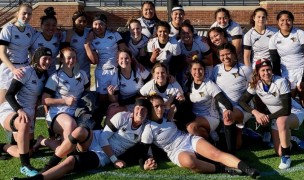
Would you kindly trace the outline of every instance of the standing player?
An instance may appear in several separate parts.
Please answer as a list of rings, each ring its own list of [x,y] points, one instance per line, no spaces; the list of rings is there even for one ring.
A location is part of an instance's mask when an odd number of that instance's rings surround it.
[[[38,172],[30,165],[30,152],[33,146],[35,117],[36,107],[38,99],[42,92],[47,76],[46,72],[51,64],[51,58],[52,54],[51,50],[47,48],[41,47],[36,50],[33,55],[32,58],[31,66],[27,66],[22,69],[23,78],[16,77],[15,75],[12,81],[10,87],[7,92],[6,97],[7,102],[2,103],[0,107],[0,121],[2,126],[6,131],[13,132],[13,137],[17,143],[17,145],[5,144],[7,145],[1,144],[0,151],[5,151],[13,156],[20,158],[21,163],[20,172],[27,176],[35,176]]]
[[[252,72],[250,67],[244,65],[238,62],[238,58],[235,47],[231,43],[227,43],[222,45],[218,48],[218,55],[222,63],[215,66],[213,72],[211,79],[217,84],[232,104],[234,110],[227,110],[223,105],[219,104],[221,113],[223,114],[223,118],[225,133],[226,140],[228,152],[235,153],[236,147],[240,147],[242,143],[242,133],[241,129],[237,129],[237,125],[239,128],[243,128],[246,121],[250,119],[251,115],[243,110],[238,104],[239,99],[246,90],[248,86]]]
[[[0,58],[3,63],[0,66],[0,104],[5,101],[5,95],[7,91],[14,76],[18,78],[22,78],[23,74],[21,67],[25,67],[29,64],[28,53],[28,48],[30,47],[32,38],[36,31],[28,24],[31,18],[32,14],[32,7],[29,3],[25,3],[20,5],[16,15],[16,19],[14,23],[9,23],[1,30],[0,37]]]
[[[271,61],[262,59],[256,62],[255,71],[252,81],[246,92],[242,96],[239,101],[239,104],[248,112],[254,115],[258,124],[262,125],[266,125],[271,122],[272,130],[272,134],[274,145],[275,151],[281,158],[281,162],[278,169],[286,169],[290,167],[291,163],[291,157],[290,159],[291,151],[291,129],[298,129],[302,123],[304,118],[304,110],[291,96],[290,88],[288,80],[279,76],[273,75]],[[248,105],[249,102],[252,98],[256,93],[266,105],[271,113],[269,114],[265,114],[260,112],[256,109],[254,109]]]
[[[142,34],[149,38],[153,38],[153,37],[155,33],[155,27],[154,27],[156,23],[160,21],[157,16],[156,14],[155,7],[154,3],[151,1],[144,1],[141,7],[142,15],[143,16],[137,19],[138,20],[139,20],[141,24],[142,30]]]
[[[170,27],[171,27],[169,36],[171,37],[175,36],[179,36],[179,32],[182,24],[184,22],[184,18],[185,14],[184,10],[182,6],[176,6],[172,8],[171,13],[171,21],[169,23]],[[178,37],[177,39],[179,39]]]

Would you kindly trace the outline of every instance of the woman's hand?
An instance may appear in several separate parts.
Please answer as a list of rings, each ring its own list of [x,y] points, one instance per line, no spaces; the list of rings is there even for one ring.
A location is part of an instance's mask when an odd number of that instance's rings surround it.
[[[232,119],[232,111],[230,110],[225,110],[223,113],[223,119],[224,121],[228,121]]]
[[[20,109],[17,111],[18,115],[19,123],[27,123],[31,120],[29,120],[27,115],[25,111],[22,109]]]
[[[267,125],[269,123],[269,119],[268,115],[258,112],[260,111],[254,110],[252,112],[253,116],[254,115],[257,122],[262,125]]]
[[[146,160],[144,164],[144,170],[153,170],[157,168],[157,164],[155,160],[153,159],[155,158],[150,158]]]
[[[110,95],[114,95],[115,92],[117,88],[117,86],[109,85],[107,88],[108,94]]]
[[[72,96],[68,96],[70,97],[65,97],[63,98],[65,103],[65,105],[70,106],[71,106],[75,103],[76,103],[77,100],[76,97]]]
[[[12,71],[12,73],[17,77],[15,78],[21,79],[24,75],[24,73],[22,69],[24,68],[14,68]]]
[[[161,50],[158,48],[154,48],[156,49],[153,49],[152,55],[150,59],[151,62],[154,63],[156,62],[156,59],[159,55]]]
[[[126,167],[126,163],[125,162],[121,160],[117,160],[114,164],[115,167],[120,169]]]

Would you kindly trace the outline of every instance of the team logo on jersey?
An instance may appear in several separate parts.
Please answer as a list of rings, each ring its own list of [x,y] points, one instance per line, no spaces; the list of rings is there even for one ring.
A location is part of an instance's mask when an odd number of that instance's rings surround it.
[[[265,37],[271,38],[272,36],[273,35],[268,35]]]
[[[282,42],[281,41],[277,41],[277,44],[281,44]]]
[[[126,128],[124,126],[122,129],[123,132],[126,132]]]
[[[168,50],[166,52],[167,57],[168,56],[172,53]]]
[[[275,92],[270,93],[275,97],[276,97],[277,93]]]
[[[45,45],[42,43],[38,43],[39,48],[40,47],[43,47]]]
[[[108,39],[112,40],[113,38],[113,36],[109,36]]]
[[[157,92],[155,91],[151,91],[149,94],[149,96],[152,96],[157,95]]]
[[[67,81],[63,81],[63,84],[69,84],[69,82]]]
[[[52,44],[56,47],[57,47],[60,45],[56,42]]]
[[[27,35],[30,39],[31,35],[30,33],[26,33],[26,37]]]
[[[15,39],[19,39],[20,38],[19,35],[15,35]]]
[[[36,80],[32,80],[32,84],[37,84],[37,81]]]
[[[297,38],[293,37],[290,39],[294,42],[298,41],[297,40]]]
[[[73,43],[77,43],[79,41],[77,39],[73,39],[72,42]]]
[[[221,75],[221,73],[218,73],[217,76],[220,77]]]
[[[173,94],[167,94],[168,99],[169,98],[173,97]]]
[[[139,136],[136,134],[134,134],[134,140],[138,140]]]
[[[120,84],[120,87],[123,88],[127,86],[126,84]]]
[[[98,41],[93,44],[98,45],[101,43]]]
[[[199,93],[201,97],[205,96],[204,92],[199,92]]]
[[[162,129],[158,129],[160,130],[157,132],[158,135],[162,133],[163,132]]]
[[[238,73],[232,73],[232,75],[236,78],[240,76]]]

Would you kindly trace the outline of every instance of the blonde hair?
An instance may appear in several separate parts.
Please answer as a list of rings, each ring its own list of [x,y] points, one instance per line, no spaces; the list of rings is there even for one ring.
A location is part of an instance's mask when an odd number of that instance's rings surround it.
[[[18,14],[20,10],[20,9],[24,7],[24,8],[28,8],[32,10],[33,10],[33,8],[31,4],[32,3],[22,3],[21,5],[20,3],[18,10],[17,9],[15,17],[14,22],[16,22],[18,18]]]

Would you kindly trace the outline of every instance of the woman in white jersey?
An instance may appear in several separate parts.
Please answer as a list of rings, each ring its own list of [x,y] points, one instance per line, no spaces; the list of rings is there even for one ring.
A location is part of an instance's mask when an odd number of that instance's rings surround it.
[[[101,128],[101,122],[109,104],[108,99],[108,93],[107,88],[110,84],[112,78],[116,71],[117,63],[117,58],[116,56],[119,49],[127,48],[125,43],[124,43],[122,38],[118,32],[112,32],[107,29],[107,17],[103,14],[96,14],[93,19],[92,30],[89,34],[84,45],[86,52],[91,62],[98,64],[95,70],[95,77],[96,91],[99,97],[99,106],[98,110],[94,116],[94,120],[96,121],[96,125],[95,129],[97,128]]]
[[[145,69],[141,71],[132,60],[132,55],[130,49],[123,49],[118,51],[118,65],[117,72],[115,73],[110,85],[107,87],[109,98],[110,103],[106,116],[106,120],[110,120],[116,113],[123,111],[127,111],[132,112],[134,107],[135,98],[139,96],[139,90],[146,82],[150,80],[151,76],[150,72]]]
[[[207,33],[208,41],[207,41],[212,51],[213,59],[213,66],[214,66],[221,63],[221,62],[217,54],[218,54],[218,47],[225,43],[227,43],[229,42],[227,36],[227,32],[223,29],[220,27],[213,27],[209,29]]]
[[[62,40],[63,37],[60,37],[59,33],[57,33],[57,18],[55,17],[56,13],[53,7],[49,7],[44,10],[45,14],[44,16],[40,17],[41,24],[40,25],[42,32],[38,32],[33,36],[31,48],[31,52],[34,52],[37,48],[42,47],[46,47],[52,50],[52,55],[53,55],[52,59],[52,63],[48,71],[49,76],[50,76],[57,71],[56,70],[57,57],[59,53],[59,50]]]
[[[303,49],[304,41],[304,31],[300,29],[293,27],[294,18],[293,14],[289,11],[284,10],[278,13],[277,18],[276,17],[278,24],[279,28],[279,32],[275,33],[271,38],[269,42],[269,49],[273,66],[273,70],[274,74],[279,75],[288,79],[290,83],[291,87],[291,94],[294,99],[299,92],[302,103],[301,101],[303,107],[304,90],[303,92],[304,85],[303,81],[304,65],[304,53]]]
[[[16,14],[16,19],[13,23],[9,23],[1,29],[0,38],[0,58],[2,62],[0,66],[0,104],[5,101],[5,95],[14,75],[19,78],[23,77],[23,72],[20,68],[29,65],[28,52],[28,48],[30,47],[32,38],[35,32],[35,30],[28,24],[31,18],[32,14],[32,7],[29,3],[25,3],[20,5],[18,10]]]
[[[2,103],[0,107],[0,120],[1,124],[6,131],[13,132],[13,137],[17,143],[16,145],[8,144],[1,144],[0,151],[4,151],[12,155],[12,156],[19,157],[21,162],[20,172],[27,176],[33,176],[38,173],[30,164],[30,156],[33,145],[34,134],[35,118],[36,107],[38,99],[42,92],[45,83],[47,78],[47,74],[46,72],[51,64],[51,58],[52,54],[51,50],[47,48],[41,47],[36,50],[33,55],[32,58],[31,66],[27,66],[22,69],[23,73],[22,78],[15,76],[14,77],[10,86],[7,92],[6,97],[7,102]]]
[[[256,9],[255,9],[250,19],[252,27],[244,36],[243,44],[244,46],[244,63],[246,66],[250,66],[253,70],[255,67],[255,61],[262,58],[270,59],[269,48],[269,41],[272,36],[278,31],[277,29],[266,25],[267,18],[268,14],[265,8],[258,8]]]
[[[154,3],[151,1],[144,1],[142,4],[141,9],[142,13],[142,17],[141,17],[136,20],[139,20],[141,24],[142,28],[142,33],[147,37],[152,39],[155,34],[155,27],[154,27],[156,23],[160,21],[157,16],[156,14],[155,7]]]
[[[298,129],[302,123],[304,116],[304,109],[296,101],[292,99],[291,94],[290,86],[288,80],[282,77],[274,75],[272,71],[272,66],[269,60],[262,59],[257,61],[256,60],[256,64],[253,78],[246,92],[242,96],[239,101],[239,103],[247,112],[251,113],[255,116],[256,120],[259,125],[266,125],[271,122],[272,126],[272,134],[274,145],[275,151],[281,158],[281,162],[278,169],[286,169],[290,167],[291,163],[291,144],[290,140],[291,136],[291,129]],[[253,108],[248,105],[249,102],[256,93],[266,105],[271,113],[269,114],[264,114]]]
[[[237,53],[238,54],[240,54],[242,51],[242,42],[243,32],[241,26],[230,18],[230,13],[227,9],[223,8],[219,8],[219,9],[215,11],[215,18],[216,22],[213,23],[210,28],[215,27],[220,27],[224,29],[227,33],[228,37],[228,40],[236,47]]]
[[[185,133],[177,129],[175,123],[163,117],[164,111],[164,103],[163,98],[157,95],[154,95],[149,98],[152,104],[152,110],[151,121],[148,121],[142,134],[141,140],[144,148],[146,149],[142,151],[143,155],[148,151],[149,145],[153,143],[158,147],[165,151],[171,161],[175,164],[181,167],[186,168],[194,172],[199,173],[227,173],[227,167],[235,168],[240,170],[251,177],[255,177],[259,175],[259,172],[255,169],[248,166],[245,162],[230,154],[221,151],[212,145],[207,141],[203,138],[198,136],[193,136],[187,133]],[[197,154],[220,164],[215,164],[205,161],[199,160],[196,155]]]
[[[235,149],[240,147],[242,143],[242,132],[241,128],[243,128],[245,123],[250,119],[251,115],[245,111],[238,105],[238,101],[241,96],[246,90],[248,86],[251,76],[252,72],[251,68],[243,64],[239,63],[238,58],[235,47],[230,43],[225,43],[218,47],[218,55],[222,63],[215,66],[211,78],[219,87],[223,92],[226,97],[232,103],[233,109],[232,111],[228,112],[228,115],[224,115],[227,110],[221,103],[219,105],[221,114],[224,114],[223,119],[226,141],[228,152],[235,153]]]
[[[178,40],[179,39],[179,35],[180,29],[181,26],[184,21],[185,13],[183,7],[180,5],[172,8],[171,13],[171,21],[169,23],[170,27],[171,27],[169,36],[171,37],[176,36]]]

